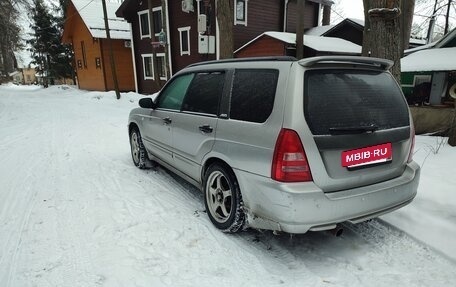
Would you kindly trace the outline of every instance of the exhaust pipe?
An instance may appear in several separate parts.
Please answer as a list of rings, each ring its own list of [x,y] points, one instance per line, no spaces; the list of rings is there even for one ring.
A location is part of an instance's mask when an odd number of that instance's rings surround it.
[[[338,224],[335,228],[327,231],[330,232],[333,236],[337,237],[340,237],[343,233],[344,230],[342,226]]]

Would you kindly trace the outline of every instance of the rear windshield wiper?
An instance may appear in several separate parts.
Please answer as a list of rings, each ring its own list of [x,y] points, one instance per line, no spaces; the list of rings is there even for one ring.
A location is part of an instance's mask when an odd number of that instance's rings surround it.
[[[333,127],[329,129],[330,134],[332,135],[351,134],[355,134],[370,133],[374,132],[378,130],[378,126],[373,124],[372,125],[366,126],[357,126],[337,127]]]

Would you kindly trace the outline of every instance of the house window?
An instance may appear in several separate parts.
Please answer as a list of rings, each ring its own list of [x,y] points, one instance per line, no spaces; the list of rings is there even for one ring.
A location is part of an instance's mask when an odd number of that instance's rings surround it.
[[[190,26],[186,27],[178,28],[180,41],[180,55],[190,55]]]
[[[153,18],[154,32],[156,37],[158,37],[162,29],[162,8],[160,7],[156,7],[154,8],[153,9]]]
[[[87,68],[87,62],[86,53],[84,41],[81,41],[81,46],[82,56],[83,60],[84,68]]]
[[[149,12],[148,10],[144,10],[139,12],[138,12],[140,28],[140,33],[141,39],[149,37],[150,38],[151,37],[149,21]]]
[[[160,79],[165,81],[167,80],[166,65],[165,54],[163,53],[158,53],[156,54],[157,66],[157,72]]]
[[[26,75],[26,77],[27,81],[31,81],[31,76],[30,75]]]
[[[247,10],[248,0],[234,0],[234,24],[237,25],[242,25],[247,26],[247,14],[248,8]]]
[[[154,80],[153,58],[153,54],[143,54],[142,57],[143,61],[143,65],[144,79],[146,80],[150,79]]]

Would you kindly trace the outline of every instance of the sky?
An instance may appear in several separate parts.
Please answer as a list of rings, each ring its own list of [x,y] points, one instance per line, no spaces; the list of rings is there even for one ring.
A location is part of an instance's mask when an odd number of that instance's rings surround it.
[[[332,14],[331,16],[332,22],[337,23],[341,21],[343,15],[343,18],[347,18],[364,19],[364,15],[363,4],[362,0],[336,0],[334,5],[333,8]]]

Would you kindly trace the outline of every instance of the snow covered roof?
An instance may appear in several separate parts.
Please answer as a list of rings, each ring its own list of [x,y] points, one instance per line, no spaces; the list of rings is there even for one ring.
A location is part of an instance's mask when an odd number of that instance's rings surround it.
[[[304,35],[304,45],[310,48],[320,52],[340,53],[349,54],[361,54],[361,46],[345,40],[339,38]],[[265,32],[256,38],[252,40],[237,50],[236,52],[240,50],[249,45],[261,37],[265,36],[265,35],[276,39],[285,43],[296,45],[296,34],[292,33],[282,32]]]
[[[95,38],[107,38],[106,33],[102,5],[101,0],[71,0],[91,34]],[[112,39],[130,39],[130,24],[122,18],[117,17],[115,14],[121,3],[116,3],[106,2],[107,11],[110,34]]]
[[[441,48],[429,49],[418,51],[405,57],[401,59],[401,71],[404,72],[437,71],[456,71],[456,61],[450,60],[451,59],[456,59],[456,47],[452,47],[450,48]]]
[[[434,42],[425,45],[410,49],[404,51],[405,56],[406,55],[422,50],[434,48],[441,48],[445,47],[449,44],[451,47],[451,43],[456,37],[456,28],[455,28],[440,39]]]
[[[328,31],[332,29],[335,25],[323,25],[325,26],[321,26],[313,27],[309,29],[305,32],[305,35],[317,36],[321,36]]]
[[[365,23],[365,21],[360,19],[352,18],[346,18],[349,20],[359,25],[364,27]]]

